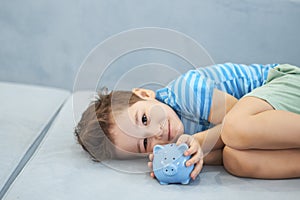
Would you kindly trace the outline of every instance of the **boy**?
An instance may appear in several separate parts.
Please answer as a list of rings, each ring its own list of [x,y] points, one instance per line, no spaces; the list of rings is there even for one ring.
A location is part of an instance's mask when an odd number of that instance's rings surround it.
[[[184,155],[193,155],[186,165],[196,164],[191,176],[194,180],[200,172],[203,164],[223,164],[227,171],[237,176],[257,178],[287,178],[300,177],[300,69],[294,66],[273,64],[265,65],[245,65],[227,63],[189,71],[170,83],[167,87],[154,91],[138,88],[131,92],[115,91],[108,94],[100,94],[99,99],[89,106],[75,130],[79,142],[83,147],[97,161],[113,158],[126,158],[135,153],[151,153],[154,145],[175,142],[179,144],[183,142],[187,143],[190,147]],[[150,154],[150,162],[154,156]],[[148,165],[151,169],[151,161]]]

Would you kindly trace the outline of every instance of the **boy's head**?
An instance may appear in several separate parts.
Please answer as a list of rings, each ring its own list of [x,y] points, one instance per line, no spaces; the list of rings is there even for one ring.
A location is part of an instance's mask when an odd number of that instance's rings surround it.
[[[85,111],[82,115],[81,119],[75,130],[78,141],[87,152],[92,156],[94,160],[99,161],[116,158],[127,158],[138,153],[145,153],[152,152],[153,146],[157,144],[164,144],[174,142],[183,132],[183,125],[174,111],[168,106],[160,102],[155,99],[155,94],[152,90],[140,89],[135,89],[132,91],[114,91],[108,94],[99,93],[97,98]]]

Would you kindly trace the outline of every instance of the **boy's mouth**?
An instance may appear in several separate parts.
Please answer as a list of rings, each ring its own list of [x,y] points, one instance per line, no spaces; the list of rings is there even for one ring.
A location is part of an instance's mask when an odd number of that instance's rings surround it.
[[[171,137],[170,127],[170,123],[168,119],[168,141],[170,141]]]

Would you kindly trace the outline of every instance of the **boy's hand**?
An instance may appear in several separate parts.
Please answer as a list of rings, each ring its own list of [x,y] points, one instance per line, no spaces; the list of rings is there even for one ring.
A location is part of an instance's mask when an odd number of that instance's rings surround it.
[[[186,143],[189,147],[190,148],[186,151],[184,153],[185,156],[192,155],[191,159],[186,162],[186,165],[187,167],[192,165],[195,164],[195,166],[190,176],[194,181],[195,179],[202,169],[203,165],[203,153],[199,143],[198,142],[195,138],[189,135],[183,134],[185,135],[180,136],[176,143],[176,145],[180,145],[182,143]],[[148,166],[151,170],[150,175],[152,178],[156,178],[155,177],[153,170],[153,165],[152,163],[154,155],[152,153],[150,154],[149,155],[149,159]]]
[[[195,180],[195,179],[202,169],[203,165],[203,153],[199,143],[193,136],[185,134],[184,134],[180,136],[176,143],[176,145],[180,145],[182,143],[186,143],[189,147],[189,149],[184,152],[184,155],[187,156],[191,155],[191,159],[186,162],[186,165],[187,167],[192,165],[195,164],[194,168],[190,175],[193,180]]]

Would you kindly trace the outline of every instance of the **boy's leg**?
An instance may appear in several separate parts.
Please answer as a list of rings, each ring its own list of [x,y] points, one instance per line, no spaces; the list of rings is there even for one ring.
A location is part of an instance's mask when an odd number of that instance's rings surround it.
[[[228,146],[235,149],[281,149],[300,148],[300,115],[290,112],[278,110],[274,110],[272,106],[264,100],[254,97],[244,97],[235,105],[225,117],[223,121],[223,127],[221,133],[222,141]]]
[[[225,169],[230,173],[237,176],[244,177],[257,178],[272,179],[289,178],[293,178],[300,177],[300,149],[273,150],[237,150],[226,146],[223,151],[223,161]]]

